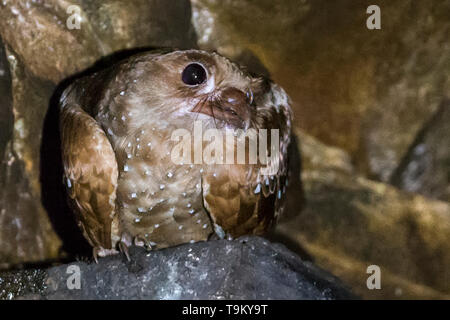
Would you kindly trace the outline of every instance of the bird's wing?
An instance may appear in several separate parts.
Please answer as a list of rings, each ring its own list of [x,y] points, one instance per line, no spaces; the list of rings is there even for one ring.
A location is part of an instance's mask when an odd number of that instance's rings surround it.
[[[208,212],[216,228],[216,233],[228,234],[234,237],[246,234],[263,234],[276,220],[283,210],[285,199],[285,192],[288,175],[288,146],[290,142],[291,124],[292,118],[289,99],[283,90],[276,85],[272,85],[272,88],[267,98],[267,104],[260,111],[266,113],[263,121],[259,124],[260,128],[269,129],[266,134],[270,137],[270,129],[278,129],[279,137],[279,152],[268,165],[256,164],[215,165],[208,167],[202,178],[203,196],[204,207]],[[270,148],[271,144],[269,141],[266,147]]]
[[[111,233],[112,223],[116,210],[115,206],[118,175],[118,167],[113,149],[104,132],[97,122],[72,99],[64,96],[61,100],[62,105],[60,123],[62,146],[62,155],[66,184],[69,196],[73,201],[78,222],[85,236],[94,248],[112,249]]]

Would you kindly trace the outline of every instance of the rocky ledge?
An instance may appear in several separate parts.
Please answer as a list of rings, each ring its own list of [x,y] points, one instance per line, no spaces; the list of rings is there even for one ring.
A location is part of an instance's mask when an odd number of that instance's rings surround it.
[[[100,259],[98,264],[80,261],[44,269],[39,268],[17,271],[11,271],[0,274],[0,298],[18,299],[348,299],[353,298],[352,294],[333,276],[317,268],[309,262],[303,260],[282,245],[270,242],[260,237],[243,237],[233,241],[222,240],[196,243],[150,252],[138,247],[130,248],[131,261],[127,261],[123,254]]]

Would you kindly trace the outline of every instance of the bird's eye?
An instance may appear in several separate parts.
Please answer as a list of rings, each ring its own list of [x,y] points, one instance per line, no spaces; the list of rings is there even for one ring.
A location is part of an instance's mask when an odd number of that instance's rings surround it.
[[[201,84],[205,82],[207,78],[207,74],[206,71],[203,66],[197,63],[191,63],[183,70],[182,75],[182,80],[185,84],[193,86]]]

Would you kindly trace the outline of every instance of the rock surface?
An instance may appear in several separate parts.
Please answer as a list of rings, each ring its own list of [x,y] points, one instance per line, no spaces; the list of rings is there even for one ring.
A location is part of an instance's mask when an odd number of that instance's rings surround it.
[[[0,244],[0,268],[24,262],[40,261],[57,257],[61,243],[53,229],[49,218],[41,200],[40,163],[40,154],[42,131],[45,116],[50,98],[54,89],[54,85],[48,81],[40,79],[32,75],[15,52],[6,44],[4,51],[0,49],[2,69],[9,81],[2,89],[7,91],[1,103],[2,112],[5,117],[1,119],[4,124],[0,133],[1,138],[0,153]]]
[[[301,254],[307,253],[321,267],[338,276],[360,296],[368,299],[379,298],[402,299],[415,298],[450,298],[450,204],[441,201],[431,200],[419,195],[401,191],[391,186],[370,180],[352,173],[348,155],[341,151],[329,147],[310,137],[306,137],[301,131],[297,131],[298,145],[303,157],[303,165],[302,178],[306,203],[303,211],[295,216],[288,217],[277,225],[275,240],[284,242],[289,247]],[[366,268],[371,264],[379,265],[382,273],[382,290],[368,290],[366,284],[367,277]],[[288,190],[288,198],[298,199],[297,190]],[[319,154],[321,161],[316,161]]]
[[[233,241],[221,240],[189,244],[148,253],[144,249],[134,247],[130,249],[131,262],[127,262],[124,256],[118,255],[100,259],[99,264],[79,262],[53,267],[47,270],[29,270],[16,273],[0,274],[0,298],[45,299],[348,299],[354,297],[334,277],[304,261],[281,245],[271,243],[259,237],[243,237]],[[67,271],[70,266],[79,266],[81,285],[80,289],[68,289],[67,282],[72,273]]]
[[[450,2],[437,0],[420,2],[412,0],[397,1],[383,0],[375,2],[381,9],[381,30],[369,31],[366,26],[366,10],[370,3],[365,0],[346,0],[332,1],[322,0],[282,1],[275,3],[270,0],[251,1],[233,0],[192,0],[194,25],[198,34],[199,46],[203,48],[212,48],[239,61],[243,52],[249,51],[262,61],[274,79],[287,90],[294,102],[294,120],[300,128],[329,145],[337,146],[348,152],[360,173],[387,182],[421,129],[437,111],[439,105],[450,90],[450,43],[447,38],[450,31]],[[243,58],[244,65],[250,62]]]
[[[450,100],[445,100],[440,106],[437,112],[423,129],[419,133],[398,167],[391,178],[391,183],[401,189],[419,193],[429,197],[445,201],[450,202],[450,104]]]
[[[185,0],[173,2],[154,0],[128,0],[125,6],[122,0],[108,0],[99,2],[70,0],[66,1],[50,0],[4,0],[0,5],[0,32],[3,40],[13,48],[33,74],[39,77],[56,83],[92,65],[99,59],[120,50],[143,47],[174,47],[187,48],[195,45],[195,36],[190,21],[191,14],[189,1]],[[79,20],[79,28],[73,24],[75,20]]]

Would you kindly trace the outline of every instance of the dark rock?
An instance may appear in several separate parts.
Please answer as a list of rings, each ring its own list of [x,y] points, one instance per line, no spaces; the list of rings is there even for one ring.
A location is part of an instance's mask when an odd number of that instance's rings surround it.
[[[445,100],[441,105],[439,109],[436,113],[417,135],[416,139],[407,152],[399,166],[391,178],[391,183],[396,186],[407,191],[416,192],[427,196],[445,201],[450,202],[450,100]]]
[[[45,278],[46,274],[44,270],[38,269],[32,269],[28,270],[22,270],[6,272],[0,273],[0,300],[10,300],[14,298],[19,297],[23,295],[27,295],[30,297],[35,294],[38,295],[44,291],[45,285]]]
[[[100,259],[99,264],[80,262],[53,267],[45,271],[45,277],[41,277],[43,272],[31,271],[25,277],[22,270],[15,277],[0,275],[0,287],[3,298],[12,298],[41,299],[348,299],[353,297],[334,277],[315,267],[309,262],[304,261],[281,245],[271,243],[259,237],[243,237],[233,241],[221,240],[188,244],[147,253],[143,248],[130,247],[131,262],[126,261],[123,254]],[[72,273],[67,273],[68,266],[79,266],[81,273],[81,288],[69,290],[67,286],[67,280]],[[7,293],[8,288],[15,288],[10,282],[26,281],[19,288]],[[35,272],[34,278],[27,277]],[[29,286],[28,291],[22,288]]]
[[[6,46],[5,54],[0,59],[7,62],[5,74],[9,76],[9,83],[5,85],[4,90],[9,88],[2,106],[5,117],[2,119],[5,124],[1,131],[2,143],[0,170],[0,243],[0,269],[24,262],[34,262],[57,257],[61,243],[53,230],[48,216],[41,202],[40,177],[40,147],[43,123],[48,103],[54,87],[50,82],[34,77],[24,65],[20,58],[10,47]]]
[[[12,1],[6,0],[0,3],[0,32],[4,40],[14,49],[34,75],[56,82],[83,70],[90,66],[100,58],[121,50],[139,47],[190,47],[195,45],[195,37],[190,22],[190,4],[188,0],[178,1],[169,3],[163,0],[130,0],[125,3],[120,0],[111,0],[96,2],[83,0],[79,1],[70,0],[61,2],[56,0],[38,1],[24,0]],[[74,5],[79,8],[80,28],[68,28],[68,22],[74,22],[71,18],[75,11],[68,11],[69,7]]]

